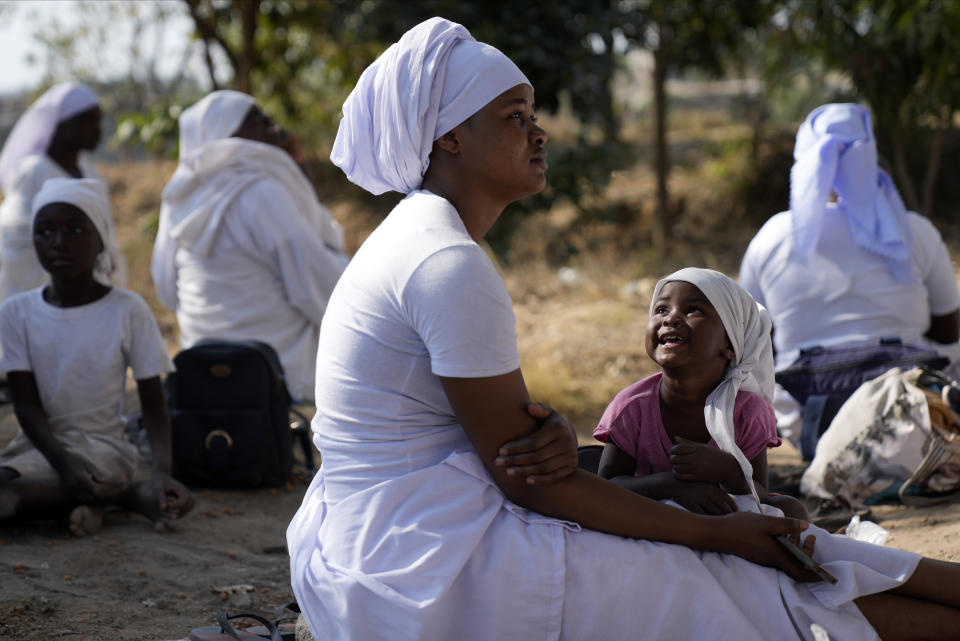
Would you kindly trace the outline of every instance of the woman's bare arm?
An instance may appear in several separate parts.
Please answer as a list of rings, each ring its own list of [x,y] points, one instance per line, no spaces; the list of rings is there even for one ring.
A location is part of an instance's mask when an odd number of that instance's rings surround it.
[[[520,478],[508,475],[505,469],[495,464],[500,445],[531,433],[537,423],[526,411],[529,398],[520,369],[503,375],[479,378],[441,378],[444,389],[458,419],[496,483],[509,499],[522,506],[549,516],[575,521],[588,528],[616,535],[682,544],[696,549],[733,553],[755,562],[780,568],[801,579],[812,578],[771,537],[777,534],[799,535],[807,524],[793,519],[778,519],[750,513],[735,513],[722,517],[708,517],[690,513],[641,496],[582,470],[552,484],[528,484]]]
[[[925,336],[932,341],[944,344],[954,343],[960,340],[960,309],[947,314],[938,316],[931,316],[930,321],[930,327]]]

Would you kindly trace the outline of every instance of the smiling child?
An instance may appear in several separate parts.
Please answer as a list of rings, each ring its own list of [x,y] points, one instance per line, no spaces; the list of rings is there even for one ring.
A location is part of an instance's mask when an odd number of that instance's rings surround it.
[[[779,507],[786,515],[807,519],[803,504],[789,496],[767,495],[767,448],[780,446],[774,413],[769,403],[773,377],[769,314],[744,290],[725,275],[707,269],[686,268],[661,281],[654,292],[645,338],[646,352],[663,370],[619,392],[607,409],[593,435],[605,444],[598,474],[634,491],[654,499],[670,499],[694,512],[717,515],[738,511],[733,495],[752,494],[751,477],[760,501]],[[732,425],[732,440],[726,429]]]

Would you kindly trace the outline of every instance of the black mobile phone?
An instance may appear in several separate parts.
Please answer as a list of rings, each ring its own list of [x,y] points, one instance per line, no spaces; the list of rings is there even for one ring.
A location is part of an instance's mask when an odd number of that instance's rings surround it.
[[[839,580],[817,563],[804,551],[789,540],[786,536],[779,535],[774,537],[780,544],[806,568],[814,572],[824,580],[832,584],[836,584]]]

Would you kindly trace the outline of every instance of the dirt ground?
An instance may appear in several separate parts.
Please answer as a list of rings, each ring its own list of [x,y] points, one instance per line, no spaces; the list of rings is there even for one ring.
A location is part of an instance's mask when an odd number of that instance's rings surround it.
[[[0,641],[100,640],[163,641],[185,639],[193,628],[214,624],[216,610],[268,614],[292,599],[284,531],[306,488],[305,478],[279,490],[198,492],[196,509],[172,533],[156,534],[146,519],[127,513],[109,513],[102,533],[82,539],[70,536],[62,518],[0,527]],[[651,371],[640,340],[645,322],[645,305],[656,278],[639,265],[593,251],[592,243],[617,242],[625,246],[645,243],[616,226],[585,231],[579,255],[559,269],[542,261],[503,267],[505,279],[515,305],[523,369],[533,398],[551,402],[573,420],[586,443],[606,403],[616,391]],[[150,226],[156,222],[157,196],[173,168],[172,162],[102,168],[111,188],[119,239],[130,261],[130,287],[148,299],[172,352],[176,350],[174,317],[156,302],[149,279]],[[874,519],[891,531],[888,545],[960,562],[960,503],[921,509],[887,505],[874,509]],[[685,263],[712,266],[729,271],[753,232],[747,228],[731,239],[723,235],[716,253],[692,253]],[[347,226],[348,248],[355,249],[376,221],[369,217],[357,224],[355,205],[333,202],[330,209]],[[545,246],[569,224],[563,211],[531,220],[530,233],[520,235]],[[770,454],[771,471],[795,470],[800,457],[786,446]],[[17,428],[9,406],[0,407],[0,445],[10,439]],[[653,187],[650,177],[623,176],[621,190]],[[691,199],[688,209],[709,211],[709,204]],[[629,193],[631,200],[649,200],[649,193]],[[656,265],[663,273],[671,266]]]

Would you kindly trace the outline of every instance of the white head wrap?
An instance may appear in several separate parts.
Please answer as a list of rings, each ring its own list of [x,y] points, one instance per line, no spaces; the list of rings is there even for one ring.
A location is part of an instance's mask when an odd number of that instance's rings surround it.
[[[811,112],[798,131],[794,153],[795,162],[791,171],[790,207],[793,215],[793,247],[803,256],[808,256],[816,250],[831,189],[838,196],[837,209],[847,214],[854,244],[885,258],[895,278],[902,282],[911,282],[914,278],[910,257],[911,238],[904,205],[889,175],[878,167],[876,145],[869,112],[855,103],[824,104]]]
[[[179,154],[181,159],[194,153],[204,145],[209,142],[230,137],[242,124],[251,107],[257,104],[252,96],[241,92],[229,90],[219,90],[209,94],[183,112],[178,119],[179,129]]]
[[[44,152],[48,147],[59,123],[99,105],[98,96],[89,86],[78,83],[62,83],[53,86],[43,94],[21,115],[7,139],[0,154],[0,188],[9,193],[19,164],[26,157]]]
[[[110,212],[109,198],[106,187],[102,181],[96,179],[56,178],[47,179],[34,199],[32,210],[33,220],[44,206],[54,203],[65,203],[77,207],[90,219],[101,239],[104,249],[98,256],[93,276],[104,285],[122,286],[125,275],[123,258],[116,244],[113,222]]]
[[[754,300],[750,294],[726,275],[713,270],[698,268],[684,268],[659,281],[652,295],[650,311],[651,316],[661,291],[667,283],[679,281],[688,282],[700,290],[718,313],[735,355],[728,368],[723,379],[707,398],[704,410],[707,429],[720,449],[733,455],[740,465],[755,497],[756,493],[752,480],[752,465],[736,444],[734,428],[734,410],[737,394],[741,389],[760,394],[768,403],[772,403],[774,391],[774,370],[771,334],[772,321],[766,309]]]
[[[407,32],[363,72],[356,86],[343,105],[343,115],[330,157],[333,164],[341,168],[350,180],[373,194],[395,191],[407,193],[418,188],[427,169],[433,142],[463,122],[505,91],[520,84],[532,85],[515,64],[496,48],[476,41],[463,26],[436,16],[419,24]]]

